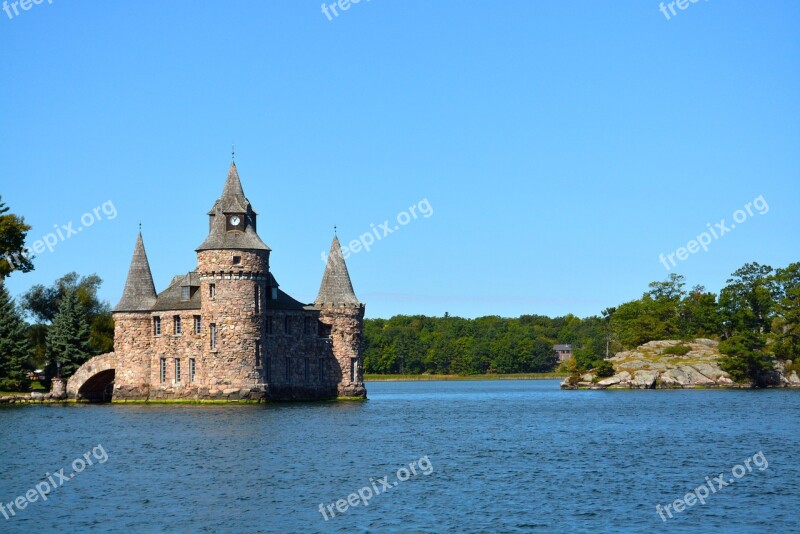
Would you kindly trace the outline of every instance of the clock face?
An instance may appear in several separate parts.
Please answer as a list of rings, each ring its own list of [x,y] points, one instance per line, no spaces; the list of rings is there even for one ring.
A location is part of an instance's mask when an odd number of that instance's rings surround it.
[[[238,226],[239,225],[241,221],[239,216],[234,215],[234,216],[231,217],[230,220],[231,225],[236,226]]]

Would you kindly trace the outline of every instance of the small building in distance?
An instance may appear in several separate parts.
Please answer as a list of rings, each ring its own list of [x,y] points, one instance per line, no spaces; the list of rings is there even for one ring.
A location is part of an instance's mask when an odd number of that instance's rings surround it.
[[[557,353],[559,362],[562,362],[571,358],[572,358],[572,346],[569,344],[555,344],[553,347],[554,351]]]

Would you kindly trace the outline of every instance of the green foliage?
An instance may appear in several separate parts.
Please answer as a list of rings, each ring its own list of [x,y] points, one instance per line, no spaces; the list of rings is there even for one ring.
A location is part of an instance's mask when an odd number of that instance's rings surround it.
[[[720,361],[720,368],[729,373],[735,382],[749,382],[756,386],[760,387],[764,385],[764,374],[771,370],[773,360],[765,351],[765,343],[761,335],[751,332],[745,332],[735,335],[720,343],[719,351],[727,355]]]
[[[7,391],[26,391],[31,381],[27,378],[27,363],[31,353],[25,324],[17,310],[4,285],[0,281],[0,390]]]
[[[774,344],[772,348],[778,357],[796,362],[800,359],[800,262],[796,262],[783,269],[777,269],[775,277],[778,288],[778,298],[775,308],[775,316],[773,320],[771,330],[774,334]]]
[[[90,332],[85,310],[80,301],[77,291],[69,290],[62,298],[56,315],[46,337],[47,356],[50,362],[48,373],[51,377],[56,365],[60,363],[62,377],[69,377],[92,355],[89,344]]]
[[[605,378],[613,376],[615,372],[613,365],[610,361],[606,360],[601,360],[596,362],[595,361],[594,371],[596,376],[601,378]]]
[[[686,354],[691,351],[691,347],[686,345],[680,344],[679,345],[669,346],[664,348],[662,352],[664,354],[666,354],[682,356]]]
[[[31,326],[30,337],[33,343],[37,364],[43,365],[46,358],[46,336],[64,298],[70,292],[74,292],[84,311],[86,320],[89,325],[89,350],[94,355],[112,351],[114,324],[109,305],[98,299],[97,292],[102,282],[99,276],[94,274],[82,277],[75,272],[71,272],[56,280],[52,286],[36,285],[30,288],[21,299],[22,306],[37,323]]]
[[[0,196],[0,283],[15,270],[26,272],[33,270],[33,265],[30,259],[26,256],[24,243],[28,232],[31,227],[25,223],[23,217],[8,213],[9,209],[2,201]]]

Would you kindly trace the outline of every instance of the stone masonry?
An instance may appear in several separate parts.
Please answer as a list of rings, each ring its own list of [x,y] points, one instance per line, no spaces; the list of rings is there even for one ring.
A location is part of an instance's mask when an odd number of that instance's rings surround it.
[[[140,231],[137,239],[123,295],[114,310],[115,328],[114,352],[86,362],[68,382],[67,395],[80,400],[107,400],[110,390],[112,401],[255,401],[312,400],[367,397],[363,381],[363,328],[364,306],[355,296],[337,237],[334,236],[318,297],[312,305],[299,302],[281,290],[269,264],[271,250],[256,233],[257,214],[244,194],[236,166],[232,163],[221,195],[209,212],[209,235],[197,250],[197,270],[174,277],[168,287],[157,295]]]

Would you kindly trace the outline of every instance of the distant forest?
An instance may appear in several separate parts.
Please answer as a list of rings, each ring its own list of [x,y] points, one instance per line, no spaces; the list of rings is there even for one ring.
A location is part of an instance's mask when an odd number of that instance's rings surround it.
[[[573,315],[553,318],[537,315],[524,315],[518,318],[491,316],[469,319],[457,317],[396,316],[389,319],[369,319],[365,321],[365,372],[379,374],[464,374],[545,372],[555,370],[559,364],[552,346],[557,343],[572,344],[574,357],[570,370],[584,370],[598,366],[606,355],[634,348],[651,340],[709,338],[722,341],[721,350],[737,358],[727,366],[733,374],[747,375],[754,367],[766,368],[772,358],[797,361],[800,351],[800,262],[778,270],[756,263],[748,263],[732,274],[718,296],[699,285],[687,290],[684,277],[674,273],[665,281],[651,283],[641,298],[604,310],[601,315],[581,319]]]

